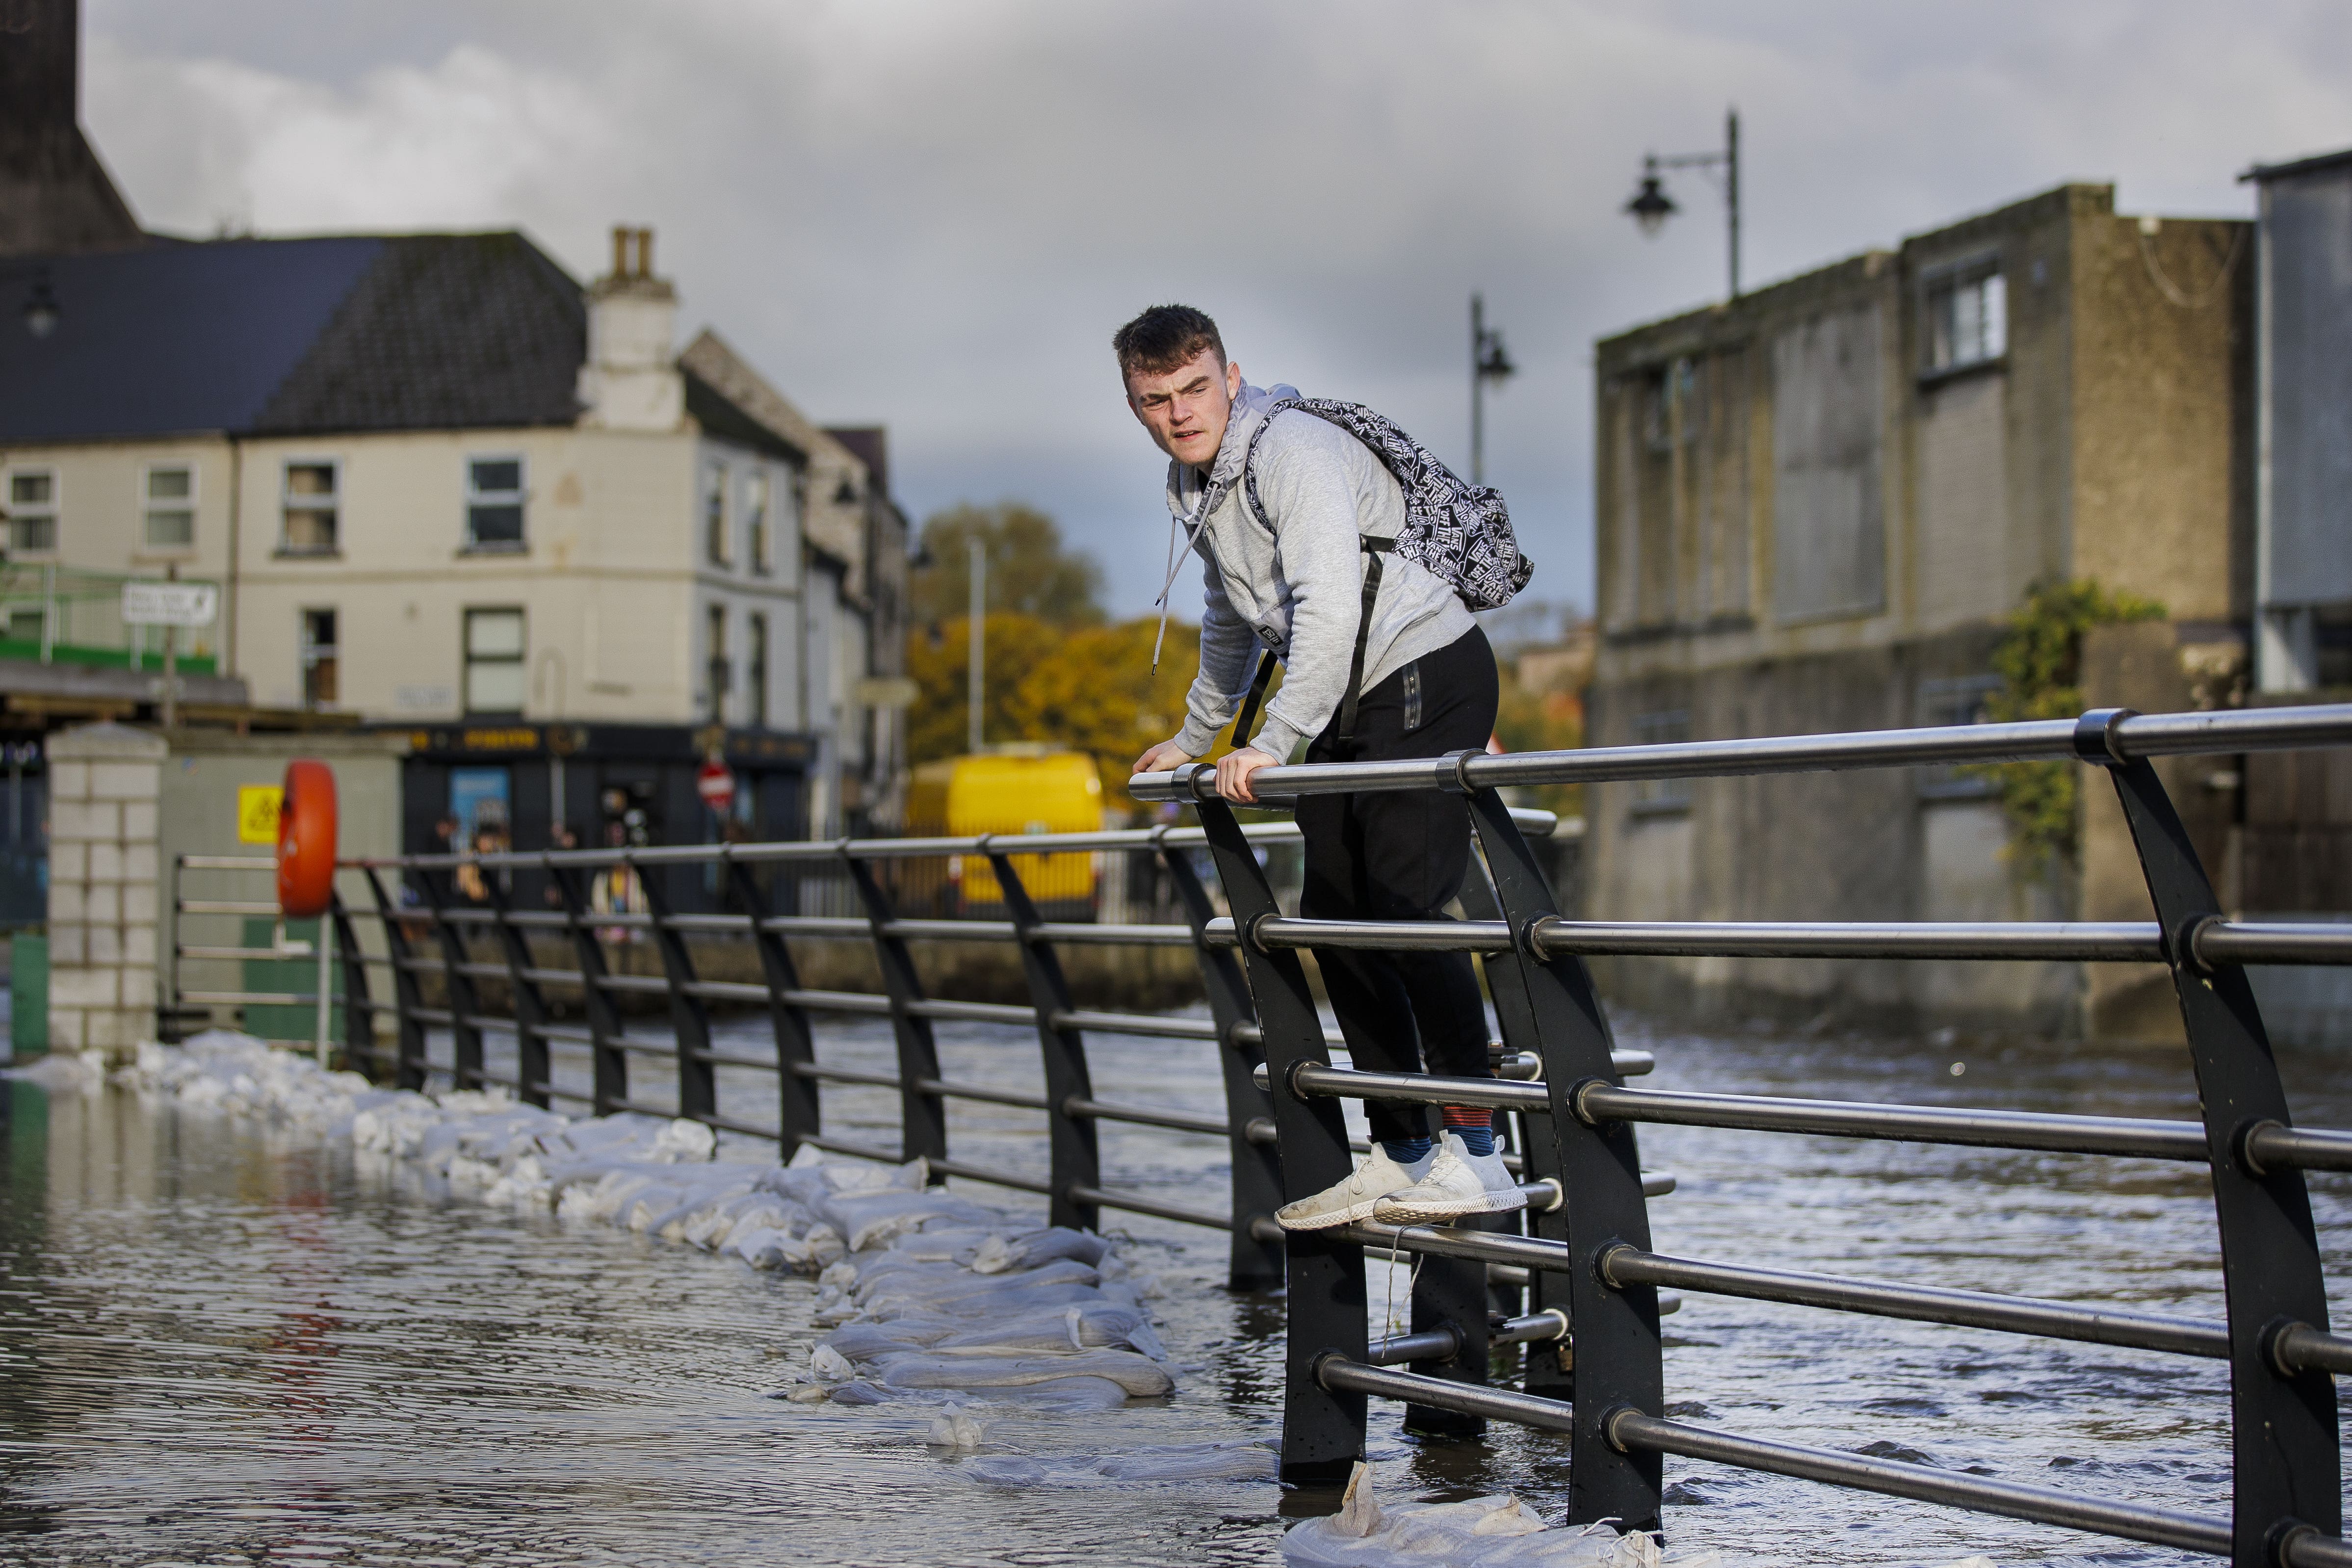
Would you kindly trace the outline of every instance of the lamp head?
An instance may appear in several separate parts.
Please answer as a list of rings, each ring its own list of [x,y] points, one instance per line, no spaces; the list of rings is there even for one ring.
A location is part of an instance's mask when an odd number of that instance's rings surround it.
[[[1638,193],[1625,205],[1623,210],[1635,218],[1645,237],[1654,236],[1663,226],[1665,220],[1678,210],[1676,204],[1663,191],[1660,178],[1654,172],[1643,174]]]
[[[45,339],[51,335],[58,322],[58,307],[46,270],[37,275],[22,313],[26,331],[36,339]]]

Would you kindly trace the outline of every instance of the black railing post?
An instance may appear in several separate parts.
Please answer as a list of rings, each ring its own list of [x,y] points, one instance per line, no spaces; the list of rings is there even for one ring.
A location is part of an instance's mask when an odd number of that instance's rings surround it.
[[[1523,952],[1486,954],[1481,963],[1506,1050],[1543,1054]],[[1540,1116],[1520,1113],[1517,1122],[1525,1182],[1557,1181],[1563,1194],[1569,1190],[1560,1160],[1560,1142]],[[1523,1381],[1527,1392],[1564,1399],[1571,1394],[1570,1341],[1532,1342],[1526,1350]],[[1498,920],[1507,918],[1496,895],[1484,853],[1475,858],[1459,893],[1466,919]],[[1528,1311],[1556,1310],[1567,1315],[1573,1313],[1569,1280],[1552,1270],[1532,1270],[1524,1305]],[[1525,1216],[1528,1234],[1565,1245],[1569,1239],[1567,1205],[1548,1208],[1530,1207]]]
[[[1164,826],[1152,836],[1192,933],[1193,946],[1216,1031],[1228,1122],[1232,1181],[1232,1234],[1228,1288],[1242,1291],[1278,1290],[1285,1281],[1282,1241],[1256,1234],[1259,1221],[1268,1222],[1284,1199],[1280,1157],[1276,1144],[1252,1136],[1254,1126],[1273,1124],[1274,1102],[1268,1090],[1258,1088],[1254,1073],[1265,1058],[1259,1047],[1239,1037],[1244,1026],[1258,1021],[1240,964],[1230,951],[1208,946],[1205,931],[1217,911],[1185,848],[1168,846]]]
[[[566,922],[580,974],[583,1005],[591,1038],[593,1112],[607,1116],[628,1099],[628,1058],[623,1042],[625,1029],[610,990],[603,983],[611,973],[595,926],[587,885],[590,874],[583,866],[558,862],[551,852],[544,860],[562,899]]]
[[[397,1028],[394,1079],[395,1089],[421,1090],[426,1082],[426,1037],[423,1019],[418,1015],[423,1000],[415,965],[418,960],[398,910],[392,904],[377,868],[370,866],[363,870],[384,934],[393,973],[393,990]]]
[[[2334,1536],[2341,1532],[2340,1457],[2335,1386],[2326,1371],[2283,1372],[2270,1353],[2271,1337],[2287,1322],[2328,1326],[2326,1289],[2306,1186],[2297,1167],[2263,1168],[2246,1156],[2245,1138],[2256,1126],[2292,1124],[2288,1104],[2259,1010],[2242,965],[2200,965],[2190,950],[2196,926],[2221,912],[2192,843],[2151,763],[2120,758],[2111,742],[2114,726],[2129,710],[2085,712],[2076,729],[2077,753],[2109,771],[2132,832],[2179,1000],[2209,1142],[2231,1339],[2235,1568],[2269,1568],[2283,1535],[2300,1523]]]
[[[1280,912],[1271,888],[1229,805],[1213,799],[1199,802],[1198,809],[1242,943],[1243,963],[1261,1021],[1286,1198],[1305,1198],[1346,1179],[1353,1166],[1339,1102],[1332,1098],[1304,1098],[1292,1091],[1289,1074],[1301,1062],[1329,1066],[1319,1015],[1297,952],[1257,948],[1251,936],[1257,921]],[[1321,1231],[1286,1232],[1286,1378],[1280,1471],[1286,1482],[1328,1486],[1343,1482],[1364,1448],[1365,1395],[1325,1389],[1316,1373],[1317,1363],[1332,1352],[1361,1363],[1368,1349],[1367,1295],[1362,1248]],[[1178,774],[1186,795],[1207,764],[1187,764]]]
[[[364,961],[349,910],[339,892],[332,893],[330,917],[342,977],[344,1002],[344,1056],[347,1066],[373,1079],[378,1078],[374,1017],[377,1005],[373,1001]],[[327,939],[328,931],[322,924],[320,940]]]
[[[667,867],[656,868],[663,875],[646,876],[631,857],[628,862],[645,893],[656,946],[664,972],[677,1053],[677,1115],[686,1119],[706,1121],[717,1113],[716,1080],[708,1007],[689,988],[698,983],[698,973],[681,931],[673,924],[671,901],[666,886]]]
[[[766,923],[771,912],[748,866],[731,854],[724,861],[730,886],[748,916],[769,995],[769,1009],[775,1039],[780,1107],[780,1160],[789,1163],[803,1140],[822,1131],[818,1081],[803,1070],[814,1065],[813,1032],[807,1012],[790,998],[801,985],[784,935]]]
[[[1578,1089],[1595,1081],[1620,1087],[1605,1015],[1584,964],[1572,955],[1545,961],[1535,951],[1529,933],[1538,921],[1559,912],[1535,858],[1496,789],[1469,791],[1471,813],[1497,896],[1518,952],[1551,1104],[1550,1128],[1530,1127],[1528,1159],[1547,1138],[1557,1141],[1556,1165],[1567,1194],[1566,1237],[1575,1267],[1567,1276],[1573,1335],[1570,1384],[1573,1405],[1570,1521],[1580,1524],[1613,1518],[1626,1530],[1655,1530],[1659,1521],[1663,1459],[1656,1452],[1622,1453],[1605,1436],[1611,1413],[1630,1408],[1653,1416],[1663,1415],[1663,1369],[1656,1289],[1650,1286],[1612,1287],[1600,1273],[1599,1259],[1607,1247],[1622,1243],[1648,1250],[1649,1229],[1634,1130],[1630,1123],[1587,1124],[1574,1114]]]
[[[1032,1002],[1041,1047],[1049,1132],[1050,1174],[1049,1225],[1095,1230],[1099,1225],[1099,1207],[1072,1197],[1074,1188],[1099,1188],[1100,1173],[1097,1122],[1091,1118],[1073,1117],[1066,1109],[1071,1100],[1093,1098],[1082,1032],[1054,1022],[1074,1007],[1066,978],[1052,945],[1036,933],[1042,921],[1008,854],[997,847],[997,836],[982,836],[977,844],[994,873],[1013,924]]]
[[[849,840],[843,839],[838,850],[866,911],[890,1011],[900,1082],[903,1159],[944,1160],[948,1152],[944,1098],[921,1085],[940,1079],[936,1044],[930,1020],[911,1010],[924,998],[919,977],[905,941],[887,929],[895,917],[892,902],[867,862],[849,853]]]
[[[462,927],[447,919],[453,900],[448,877],[421,868],[417,874],[424,885],[444,963],[445,993],[451,1016],[454,1085],[460,1089],[483,1089],[484,1057],[482,1030],[474,1021],[482,1012],[467,966],[471,963]]]
[[[534,968],[525,934],[509,921],[509,895],[496,876],[486,876],[483,882],[497,920],[496,931],[509,973],[517,1049],[517,1094],[523,1103],[545,1110],[549,1105],[548,1089],[551,1076],[548,1041],[541,1028],[550,1019],[544,998],[530,973]]]

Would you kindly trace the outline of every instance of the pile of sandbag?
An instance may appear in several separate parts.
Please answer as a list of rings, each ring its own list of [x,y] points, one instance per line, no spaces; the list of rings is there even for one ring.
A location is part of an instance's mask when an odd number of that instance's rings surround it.
[[[1015,1234],[984,1223],[989,1212],[965,1204],[966,1214],[931,1212],[933,1204],[961,1202],[944,1194],[923,1194],[919,1226],[899,1230],[883,1247],[857,1247],[821,1274],[815,1321],[834,1329],[814,1349],[794,1399],[869,1404],[909,1391],[987,1391],[992,1396],[1067,1408],[1104,1407],[1170,1393],[1174,1384],[1136,1282],[1100,1235],[1056,1227]],[[879,1226],[885,1215],[919,1212],[870,1191],[835,1198],[830,1206]],[[771,1172],[770,1185],[787,1186],[835,1170]]]
[[[548,1208],[562,1218],[609,1225],[740,1259],[752,1268],[818,1274],[815,1323],[828,1331],[783,1397],[858,1405],[901,1399],[943,1404],[966,1395],[1066,1408],[1097,1408],[1171,1393],[1174,1384],[1143,1300],[1153,1283],[1132,1276],[1108,1239],[1091,1232],[1036,1227],[929,1184],[926,1163],[827,1163],[805,1146],[788,1167],[720,1159],[713,1130],[700,1123],[632,1113],[578,1120],[517,1103],[497,1090],[388,1091],[243,1035],[213,1030],[177,1047],[148,1045],[117,1079],[130,1087],[329,1138],[348,1137],[361,1158],[425,1173],[490,1204]],[[943,1420],[947,1447],[977,1447],[978,1425],[952,1409]]]
[[[1339,1513],[1305,1521],[1286,1533],[1281,1547],[1286,1563],[1327,1568],[1705,1568],[1720,1561],[1716,1553],[1667,1553],[1655,1535],[1636,1531],[1621,1534],[1605,1522],[1578,1529],[1548,1527],[1538,1512],[1511,1496],[1487,1497],[1450,1503],[1381,1503],[1374,1498],[1368,1468],[1360,1461],[1351,1474]]]

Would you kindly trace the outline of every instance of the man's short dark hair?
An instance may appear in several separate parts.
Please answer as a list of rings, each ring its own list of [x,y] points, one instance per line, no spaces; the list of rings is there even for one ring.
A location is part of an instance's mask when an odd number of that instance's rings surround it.
[[[1189,306],[1170,304],[1151,307],[1118,329],[1111,341],[1123,377],[1137,374],[1165,374],[1189,363],[1204,351],[1213,350],[1222,367],[1227,359],[1217,326],[1208,315]]]

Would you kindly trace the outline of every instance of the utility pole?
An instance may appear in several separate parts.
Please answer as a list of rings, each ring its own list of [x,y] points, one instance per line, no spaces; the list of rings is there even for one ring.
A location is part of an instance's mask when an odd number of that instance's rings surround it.
[[[970,572],[968,684],[968,752],[978,754],[983,748],[983,714],[986,579],[985,540],[976,530],[968,540]]]
[[[1471,298],[1471,483],[1484,483],[1483,462],[1484,434],[1483,396],[1488,381],[1498,384],[1517,371],[1507,354],[1499,329],[1489,331],[1484,324],[1482,295],[1475,291]]]

